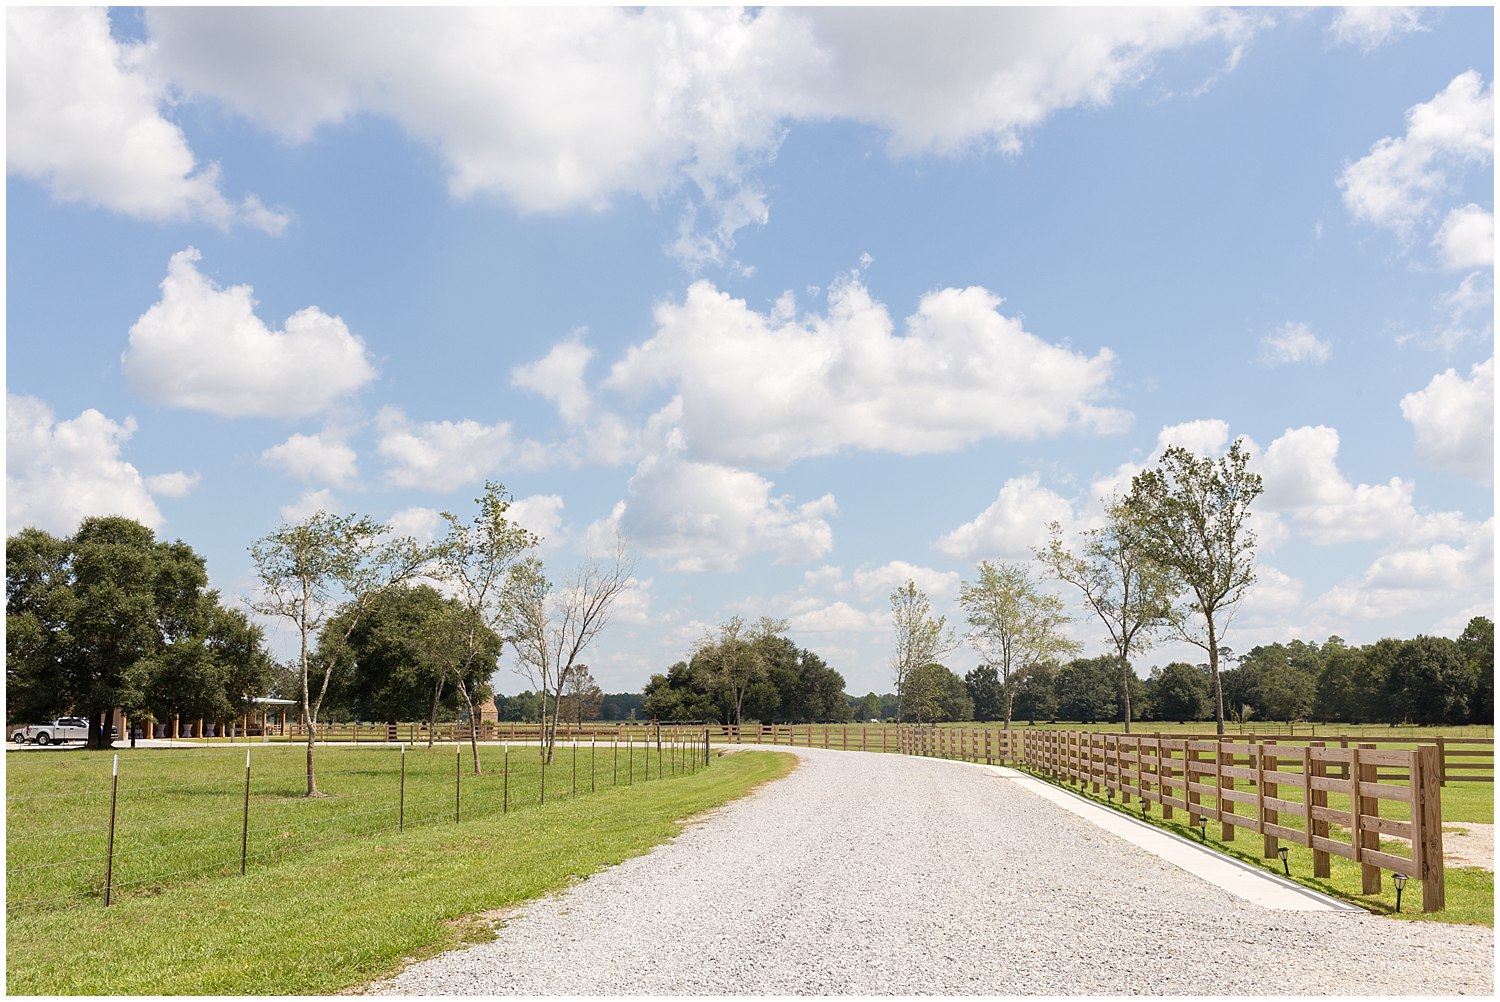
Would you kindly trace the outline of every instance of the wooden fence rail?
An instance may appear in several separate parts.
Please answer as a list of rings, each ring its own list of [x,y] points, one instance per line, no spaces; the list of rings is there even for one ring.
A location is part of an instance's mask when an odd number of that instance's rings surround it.
[[[1074,782],[1128,805],[1136,798],[1143,814],[1156,806],[1168,820],[1176,809],[1188,812],[1190,826],[1218,821],[1222,840],[1232,841],[1240,828],[1262,836],[1264,857],[1275,858],[1281,841],[1313,849],[1313,876],[1328,877],[1332,854],[1361,864],[1363,893],[1378,893],[1385,869],[1422,880],[1423,911],[1440,911],[1445,903],[1440,796],[1442,762],[1436,744],[1405,750],[1379,750],[1371,742],[1343,749],[1312,742],[1294,748],[1277,744],[1060,731],[1026,731],[1023,738],[1027,767],[1065,782]],[[1405,854],[1391,850],[1390,841],[1404,844]]]
[[[1033,733],[1109,733],[1037,729],[1006,731],[997,728],[846,724],[662,724],[663,734],[674,728],[708,728],[714,744],[758,743],[859,751],[897,752],[963,758],[997,764],[1022,763],[1022,735]],[[1180,734],[1148,732],[1135,735],[1155,739],[1214,741],[1275,746],[1294,758],[1302,747],[1408,746],[1431,743],[1439,750],[1439,785],[1457,782],[1495,782],[1494,738],[1432,737],[1375,737],[1332,735],[1321,737],[1244,734]],[[429,740],[426,723],[374,724],[343,724],[319,724],[320,741],[376,741],[417,743]],[[587,721],[558,725],[558,740],[609,740],[654,730],[656,723]],[[484,721],[479,727],[478,740],[539,741],[540,726],[534,723]],[[433,730],[434,741],[469,740],[470,726],[463,723],[439,723]],[[1394,766],[1378,766],[1380,781],[1399,780],[1404,774]],[[1330,763],[1331,774],[1347,779],[1347,767],[1341,763]],[[289,724],[286,732],[293,738],[306,735],[303,725]]]

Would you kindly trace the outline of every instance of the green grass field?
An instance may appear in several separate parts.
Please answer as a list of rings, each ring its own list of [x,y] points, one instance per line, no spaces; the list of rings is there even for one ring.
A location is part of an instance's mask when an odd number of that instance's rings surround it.
[[[714,757],[710,768],[658,778],[656,759],[646,783],[641,750],[636,749],[634,785],[626,785],[623,758],[619,785],[603,785],[605,750],[600,748],[593,794],[586,793],[587,749],[580,753],[579,795],[568,796],[573,770],[568,752],[547,772],[548,800],[542,806],[534,752],[512,750],[512,810],[502,814],[499,749],[487,750],[484,777],[465,776],[460,824],[452,816],[453,747],[408,755],[406,830],[396,830],[400,754],[386,749],[320,749],[321,784],[333,795],[313,802],[297,797],[302,756],[299,749],[257,749],[252,758],[252,839],[259,798],[263,812],[247,877],[239,874],[244,751],[121,753],[121,801],[128,781],[133,794],[129,828],[122,813],[117,833],[118,892],[107,909],[100,894],[103,860],[75,861],[104,847],[98,808],[108,806],[110,753],[12,754],[7,759],[7,894],[6,987],[9,994],[303,994],[335,992],[396,971],[405,958],[426,956],[494,933],[474,916],[544,895],[669,839],[692,818],[792,769],[791,756],[761,753]],[[43,889],[46,869],[63,871],[65,891],[48,896]],[[138,855],[133,869],[126,865],[127,848]],[[530,777],[516,759],[531,758]],[[27,815],[45,809],[51,822]],[[68,833],[48,835],[48,822]]]
[[[305,798],[305,748],[252,746],[246,799],[246,748],[121,750],[112,865],[108,860],[112,753],[69,752],[10,754],[7,760],[7,913],[50,909],[101,896],[109,867],[113,897],[157,890],[196,876],[239,874],[267,863],[358,835],[486,817],[553,801],[619,786],[632,786],[701,768],[701,756],[686,748],[600,748],[559,746],[544,778],[536,746],[480,747],[482,774],[473,775],[469,748],[451,745],[426,748],[319,746],[316,759],[320,798]]]

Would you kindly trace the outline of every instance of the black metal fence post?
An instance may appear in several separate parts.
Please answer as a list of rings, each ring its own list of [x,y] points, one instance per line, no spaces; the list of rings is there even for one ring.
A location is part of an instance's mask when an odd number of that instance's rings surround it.
[[[251,776],[251,755],[248,748],[246,754],[243,816],[242,825],[242,861],[241,871],[243,877],[247,871],[248,825]]]
[[[116,813],[118,782],[118,754],[114,754],[112,770],[112,789],[109,828],[104,904],[107,908],[111,903],[113,851],[116,822]]]

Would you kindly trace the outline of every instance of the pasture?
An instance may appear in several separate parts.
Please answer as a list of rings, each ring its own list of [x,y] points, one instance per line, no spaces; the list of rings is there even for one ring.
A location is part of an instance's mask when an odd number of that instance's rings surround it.
[[[741,753],[674,770],[667,753],[651,759],[649,782],[642,748],[635,751],[633,783],[623,757],[617,774],[599,749],[590,793],[588,752],[580,748],[576,796],[571,751],[562,750],[548,773],[544,804],[536,748],[512,748],[508,790],[504,785],[501,748],[482,748],[485,772],[476,779],[452,746],[407,752],[406,817],[400,818],[400,752],[393,748],[319,749],[320,785],[330,796],[303,798],[301,748],[254,748],[245,875],[240,875],[244,819],[244,746],[232,749],[121,752],[112,902],[103,906],[111,753],[10,754],[7,758],[7,992],[11,994],[302,994],[334,991],[393,970],[405,957],[427,955],[493,932],[472,918],[554,891],[671,838],[689,819],[789,770],[789,756]]]

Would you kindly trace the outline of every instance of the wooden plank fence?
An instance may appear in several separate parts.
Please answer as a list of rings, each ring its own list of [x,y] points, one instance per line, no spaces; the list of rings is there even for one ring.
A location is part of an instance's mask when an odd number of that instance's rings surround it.
[[[1346,749],[1312,741],[1295,747],[1273,743],[1040,730],[1023,732],[1025,762],[1033,770],[1120,800],[1122,807],[1138,801],[1143,815],[1155,807],[1169,820],[1177,810],[1187,811],[1190,826],[1218,821],[1221,840],[1232,841],[1239,829],[1262,836],[1263,856],[1275,859],[1281,841],[1313,849],[1313,876],[1328,877],[1333,854],[1361,864],[1363,893],[1379,892],[1383,870],[1422,880],[1423,911],[1440,911],[1445,903],[1440,796],[1442,763],[1435,743],[1404,750],[1380,750],[1370,741]]]
[[[699,734],[706,726],[715,744],[751,743],[940,756],[997,764],[1021,764],[1023,733],[1108,733],[1059,730],[1004,731],[997,728],[933,727],[929,725],[806,724],[662,724],[664,736],[674,728]],[[1136,735],[1155,739],[1224,741],[1282,747],[1294,758],[1306,746],[1338,747],[1345,750],[1361,745],[1375,746],[1434,744],[1439,752],[1441,786],[1454,782],[1494,782],[1494,739],[1434,736],[1421,738],[1335,735],[1321,737],[1244,734],[1178,734],[1151,732]],[[319,724],[320,741],[426,743],[429,728],[423,723],[361,724]],[[655,723],[590,721],[559,724],[558,740],[641,740],[642,731],[654,731]],[[539,724],[485,721],[479,726],[478,741],[539,741]],[[471,735],[468,723],[439,723],[434,730],[434,741],[468,741]],[[1389,781],[1405,775],[1393,766],[1379,766],[1378,780]],[[304,726],[290,723],[286,730],[293,739],[306,735]],[[1331,774],[1346,779],[1347,768],[1342,763],[1330,763]]]

